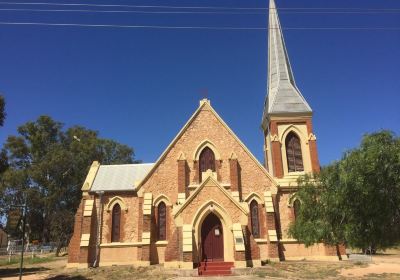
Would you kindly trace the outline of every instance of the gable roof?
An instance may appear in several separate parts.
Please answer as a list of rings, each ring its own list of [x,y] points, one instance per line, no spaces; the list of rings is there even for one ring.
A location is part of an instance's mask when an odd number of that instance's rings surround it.
[[[151,169],[154,165],[154,163],[147,163],[143,164],[131,164],[109,165],[100,165],[90,191],[92,192],[101,191],[133,191],[135,188],[135,184],[142,180]]]
[[[254,162],[257,166],[271,181],[274,186],[278,186],[277,182],[274,179],[268,172],[260,163],[256,158],[241,141],[236,135],[222,119],[218,114],[213,108],[210,103],[209,99],[204,99],[200,101],[200,105],[187,122],[168,146],[157,160],[152,168],[139,184],[135,187],[137,192],[141,187],[153,173],[157,168],[165,157],[175,144],[185,132],[190,125],[195,119],[200,112],[205,108],[207,108],[226,129],[229,133],[239,144]]]
[[[234,199],[230,193],[226,190],[211,176],[210,176],[202,182],[200,186],[196,189],[194,193],[190,195],[176,212],[173,217],[177,217],[193,200],[200,192],[201,190],[211,182],[213,186],[215,186],[222,191],[223,194],[237,207],[245,214],[247,215],[248,214],[248,210],[243,207],[239,202]]]
[[[268,94],[266,98],[263,116],[263,122],[268,114],[291,113],[312,113],[312,109],[300,92],[296,85],[284,39],[276,7],[274,0],[270,0],[269,17],[268,46]]]

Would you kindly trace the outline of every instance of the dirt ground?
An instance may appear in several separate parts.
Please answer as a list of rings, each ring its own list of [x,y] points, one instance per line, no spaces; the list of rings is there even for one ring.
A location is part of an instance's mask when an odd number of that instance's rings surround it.
[[[371,263],[343,260],[345,261],[319,261],[290,261],[270,263],[260,268],[241,270],[240,275],[236,276],[224,277],[224,279],[230,279],[234,280],[248,279],[252,280],[259,279],[355,279],[400,279],[400,250],[386,252],[373,256]],[[149,268],[135,268],[128,266],[119,266],[83,269],[67,269],[66,266],[67,257],[61,257],[45,263],[27,264],[25,267],[23,279],[30,280],[48,279],[53,280],[84,280],[88,279],[103,280],[126,279],[175,279],[180,280],[199,279],[221,279],[221,277],[178,277],[175,270],[166,270],[161,266],[153,266]],[[18,279],[18,264],[0,266],[0,279],[5,279],[9,280]]]

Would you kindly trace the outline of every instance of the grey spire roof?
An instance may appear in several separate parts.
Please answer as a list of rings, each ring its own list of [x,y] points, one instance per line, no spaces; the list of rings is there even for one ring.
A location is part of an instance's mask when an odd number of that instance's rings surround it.
[[[274,0],[270,0],[269,17],[268,56],[268,95],[265,102],[263,121],[268,114],[291,113],[311,113],[312,109],[302,95],[296,85],[294,78],[285,44],[279,19],[276,7]]]

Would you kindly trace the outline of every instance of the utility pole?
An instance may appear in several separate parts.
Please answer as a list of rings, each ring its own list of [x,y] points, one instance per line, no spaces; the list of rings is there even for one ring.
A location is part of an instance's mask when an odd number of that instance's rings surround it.
[[[24,199],[24,203],[22,206],[23,211],[23,215],[22,222],[23,222],[22,229],[22,243],[21,256],[20,263],[19,278],[20,280],[22,279],[23,269],[23,261],[25,245],[25,236],[26,218],[27,206],[26,199],[26,195]]]

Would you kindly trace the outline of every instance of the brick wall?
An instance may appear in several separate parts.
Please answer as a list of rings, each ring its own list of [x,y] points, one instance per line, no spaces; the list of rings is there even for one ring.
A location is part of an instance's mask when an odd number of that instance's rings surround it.
[[[86,201],[82,198],[78,208],[75,215],[74,225],[74,229],[72,237],[69,243],[68,250],[68,263],[79,263],[80,247],[81,233],[82,235],[81,227],[83,215],[84,201]]]
[[[176,261],[180,260],[180,258],[182,251],[182,244],[181,246],[182,240],[182,228],[180,227],[176,227],[178,228],[174,228],[168,242],[165,252],[165,260],[166,262],[171,261]]]
[[[213,114],[206,105],[199,113],[169,151],[149,178],[144,182],[143,187],[146,192],[152,192],[154,197],[163,194],[169,197],[172,203],[177,202],[177,182],[179,181],[177,169],[177,160],[182,152],[186,155],[187,164],[190,177],[190,183],[199,182],[198,173],[198,164],[193,157],[197,148],[203,141],[207,139],[214,144],[220,155],[221,160],[217,160],[217,173],[221,183],[231,183],[231,168],[229,159],[233,151],[236,154],[240,165],[240,184],[242,188],[243,197],[254,191],[260,193],[262,193],[272,185],[271,181],[237,141],[232,136]]]

